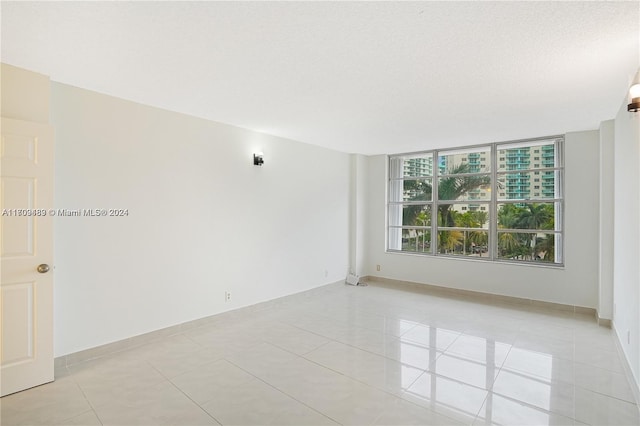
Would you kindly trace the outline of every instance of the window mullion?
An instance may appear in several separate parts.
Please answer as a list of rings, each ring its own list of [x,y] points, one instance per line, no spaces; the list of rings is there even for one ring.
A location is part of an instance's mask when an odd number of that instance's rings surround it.
[[[435,151],[432,153],[433,157],[432,162],[433,166],[432,181],[432,197],[431,220],[431,254],[436,256],[437,252],[437,246],[438,242],[437,238],[438,206],[438,198],[439,166],[438,161],[439,151]]]
[[[498,245],[497,240],[498,236],[497,229],[497,198],[498,194],[497,175],[498,164],[497,159],[497,146],[494,142],[491,146],[491,192],[489,219],[489,256],[491,260],[497,260],[497,247]]]

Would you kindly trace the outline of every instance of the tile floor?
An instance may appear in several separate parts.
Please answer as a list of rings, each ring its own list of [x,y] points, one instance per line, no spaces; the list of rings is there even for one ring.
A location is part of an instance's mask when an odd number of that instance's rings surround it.
[[[380,425],[455,425],[459,424],[540,425],[639,425],[640,416],[615,348],[611,330],[597,326],[591,317],[539,308],[457,299],[377,285],[362,287],[332,285],[311,293],[285,298],[262,309],[219,318],[197,327],[115,354],[60,369],[55,382],[0,399],[1,425],[268,425],[327,425],[331,424]]]

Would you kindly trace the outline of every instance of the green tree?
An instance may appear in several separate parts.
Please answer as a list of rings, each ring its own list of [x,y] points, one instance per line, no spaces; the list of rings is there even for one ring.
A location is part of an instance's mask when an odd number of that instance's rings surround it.
[[[555,234],[548,234],[541,238],[537,238],[536,246],[535,247],[536,253],[543,253],[542,259],[546,261],[555,261]]]
[[[403,184],[404,194],[408,194],[409,196],[407,200],[411,202],[422,201],[428,202],[431,200],[432,192],[432,186],[424,180],[404,180]],[[424,222],[421,217],[424,213],[424,205],[410,204],[412,205],[406,205],[403,210],[404,219],[403,224],[424,226],[417,222]]]
[[[469,164],[461,164],[453,167],[446,172],[452,176],[441,179],[438,186],[439,200],[457,200],[470,191],[489,184],[490,176],[474,176],[464,175],[471,172]],[[408,195],[406,201],[414,202],[431,200],[433,191],[432,184],[426,179],[416,179],[414,180],[404,180],[403,185],[404,194]],[[467,236],[457,231],[447,231],[446,235],[440,232],[438,237],[440,250],[453,251],[460,243],[463,239],[465,248]],[[427,226],[423,217],[425,209],[423,205],[412,204],[405,207],[403,212],[405,224],[420,226]],[[456,211],[452,209],[452,204],[438,204],[437,219],[438,226],[451,227],[456,226]],[[423,239],[431,234],[427,232],[423,232]],[[416,235],[415,246],[418,250],[418,239]],[[427,243],[423,241],[423,249]],[[487,220],[485,216],[484,223]]]
[[[544,229],[550,229],[544,227],[553,226],[553,206],[546,204],[533,204],[527,203],[520,213],[516,224],[518,228],[535,230]],[[525,244],[530,252],[530,259],[536,259],[536,233],[527,233],[526,236]]]
[[[415,224],[419,226],[426,226],[424,227],[430,226],[430,216],[429,212],[423,210],[416,216]],[[422,236],[422,241],[421,246],[423,253],[430,245],[430,231],[423,230],[420,235]],[[416,252],[418,249],[418,235],[416,235]]]
[[[470,166],[464,163],[453,167],[446,172],[452,176],[441,179],[438,188],[438,194],[439,200],[457,200],[470,191],[481,187],[490,183],[490,176],[467,176],[469,175],[455,176],[461,174],[470,173]],[[443,226],[455,226],[454,215],[451,204],[440,204],[438,207],[438,212],[441,216]]]
[[[546,204],[528,204],[519,212],[516,224],[516,228],[530,229],[552,229],[553,223],[553,206]],[[551,228],[547,227],[551,225]]]
[[[455,219],[455,226],[465,228],[476,228],[480,226],[472,212],[467,211],[466,213],[456,215]],[[466,254],[467,250],[467,246],[470,241],[468,241],[469,231],[464,229],[463,234],[463,254]]]
[[[521,248],[521,239],[518,238],[518,234],[507,232],[503,233],[499,233],[498,246],[500,257],[509,258],[517,258],[522,251]],[[514,229],[518,228],[518,223],[523,209],[515,204],[504,204],[498,211],[498,225],[499,229]]]

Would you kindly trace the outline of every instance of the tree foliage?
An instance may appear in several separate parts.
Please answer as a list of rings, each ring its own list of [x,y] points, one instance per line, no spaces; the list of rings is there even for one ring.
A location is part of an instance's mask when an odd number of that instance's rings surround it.
[[[488,232],[485,226],[489,219],[488,212],[479,210],[460,212],[453,209],[453,202],[460,203],[468,193],[490,184],[490,177],[483,175],[470,175],[470,166],[463,163],[448,169],[446,177],[440,179],[438,186],[438,197],[437,212],[430,212],[423,204],[405,204],[403,223],[419,227],[428,227],[434,219],[439,228],[468,228],[464,230],[438,230],[437,238],[438,250],[443,253],[477,254],[481,256],[487,251],[488,241]],[[498,210],[498,228],[503,231],[498,233],[498,257],[513,259],[554,261],[555,253],[555,235],[534,231],[555,230],[553,203],[504,203]],[[426,179],[404,180],[404,193],[410,195],[406,201],[416,202],[423,201],[427,204],[431,201],[433,193],[432,180]],[[431,232],[427,230],[405,233],[406,244],[405,248],[411,250],[429,251],[430,246]],[[530,230],[533,232],[523,232],[519,230]],[[450,204],[443,203],[451,200]],[[432,218],[433,213],[437,215]]]

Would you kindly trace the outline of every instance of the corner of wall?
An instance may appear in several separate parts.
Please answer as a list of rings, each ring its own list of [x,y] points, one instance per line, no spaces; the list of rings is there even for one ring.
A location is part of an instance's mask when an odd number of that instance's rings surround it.
[[[1,102],[1,116],[3,117],[26,121],[41,123],[49,123],[50,119],[50,81],[49,77],[44,75],[3,63],[2,62],[0,71],[1,77],[0,92]]]

